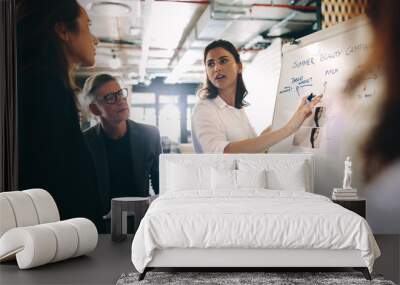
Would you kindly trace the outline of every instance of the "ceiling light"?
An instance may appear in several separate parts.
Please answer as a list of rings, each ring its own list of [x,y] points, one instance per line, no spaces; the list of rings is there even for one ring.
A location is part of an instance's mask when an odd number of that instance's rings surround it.
[[[128,77],[132,79],[135,78],[139,77],[138,76],[138,73],[133,71],[128,73]]]
[[[130,35],[135,36],[139,36],[141,33],[141,29],[138,27],[130,27],[129,32],[130,30]]]
[[[129,5],[117,2],[107,1],[103,1],[99,2],[91,3],[88,7],[89,10],[94,13],[99,15],[110,16],[126,16],[132,12],[131,8]]]
[[[115,54],[114,54],[112,58],[111,60],[110,58],[109,65],[112,69],[116,69],[120,68],[122,64],[121,65],[121,60],[118,58],[117,58]]]

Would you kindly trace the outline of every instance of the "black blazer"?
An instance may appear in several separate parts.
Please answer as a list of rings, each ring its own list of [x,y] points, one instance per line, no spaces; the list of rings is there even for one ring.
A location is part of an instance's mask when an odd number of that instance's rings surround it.
[[[129,130],[129,140],[131,148],[132,164],[135,187],[134,196],[149,197],[149,178],[151,179],[152,187],[157,195],[159,191],[159,156],[161,152],[161,147],[159,130],[156,127],[127,120],[127,127]],[[84,135],[92,155],[96,170],[100,194],[102,201],[104,214],[108,213],[110,206],[110,196],[109,192],[110,182],[107,157],[101,124],[100,123],[84,131]],[[127,192],[125,196],[132,196],[132,193]]]
[[[97,189],[94,165],[80,129],[78,114],[73,93],[61,79],[48,69],[42,68],[18,73],[18,111],[19,175],[19,189],[38,188],[45,188],[53,197],[57,205],[62,219],[77,217],[84,217],[90,219],[99,227],[102,223],[102,215],[100,198]]]

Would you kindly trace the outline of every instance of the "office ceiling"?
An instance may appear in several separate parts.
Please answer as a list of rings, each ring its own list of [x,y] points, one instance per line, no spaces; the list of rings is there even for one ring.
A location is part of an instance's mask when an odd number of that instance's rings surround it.
[[[260,50],[266,48],[275,37],[293,38],[309,33],[318,28],[318,14],[317,1],[309,0],[292,1],[278,0],[216,0],[212,1],[198,0],[187,1],[183,0],[112,0],[108,1],[98,0],[77,0],[87,10],[92,22],[92,32],[99,40],[96,57],[96,66],[92,68],[81,68],[78,72],[78,76],[86,76],[91,73],[104,71],[122,76],[129,84],[146,83],[156,77],[166,77],[166,83],[195,83],[202,82],[204,75],[204,67],[202,61],[202,53],[204,48],[210,41],[220,38],[232,41],[241,51],[241,56],[245,63],[249,63]]]

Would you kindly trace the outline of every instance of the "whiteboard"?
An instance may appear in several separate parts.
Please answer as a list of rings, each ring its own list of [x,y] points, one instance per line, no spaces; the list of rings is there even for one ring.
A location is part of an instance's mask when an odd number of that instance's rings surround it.
[[[314,108],[313,114],[306,121],[297,133],[287,138],[278,144],[270,148],[269,152],[309,152],[314,154],[315,160],[315,177],[314,186],[315,192],[330,197],[334,187],[342,187],[344,163],[346,156],[352,156],[353,164],[353,188],[359,188],[359,195],[363,195],[359,175],[360,164],[355,155],[360,135],[367,124],[357,116],[357,108],[347,103],[343,96],[343,90],[347,83],[348,79],[361,65],[369,54],[371,47],[371,31],[366,18],[360,17],[299,39],[297,43],[284,45],[282,52],[282,65],[273,118],[273,128],[277,129],[285,125],[297,108],[300,98],[309,94],[324,95],[321,104]],[[372,73],[356,92],[354,99],[355,105],[367,106],[374,101],[379,90],[378,75]]]
[[[245,99],[249,104],[245,109],[250,122],[253,127],[258,134],[268,127],[272,125],[276,96],[278,86],[281,67],[281,62],[282,40],[279,38],[274,40],[268,48],[260,51],[252,61],[250,65],[245,66],[243,73],[243,77],[248,93]]]

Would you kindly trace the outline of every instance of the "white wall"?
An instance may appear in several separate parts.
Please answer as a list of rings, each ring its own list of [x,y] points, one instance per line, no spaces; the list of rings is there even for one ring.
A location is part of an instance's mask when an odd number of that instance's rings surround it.
[[[282,44],[281,39],[277,39],[266,49],[259,52],[250,65],[246,66],[243,72],[244,81],[249,92],[245,100],[251,104],[245,109],[248,115],[250,121],[258,134],[268,126],[272,124],[275,102],[279,80],[281,65],[281,50]]]

